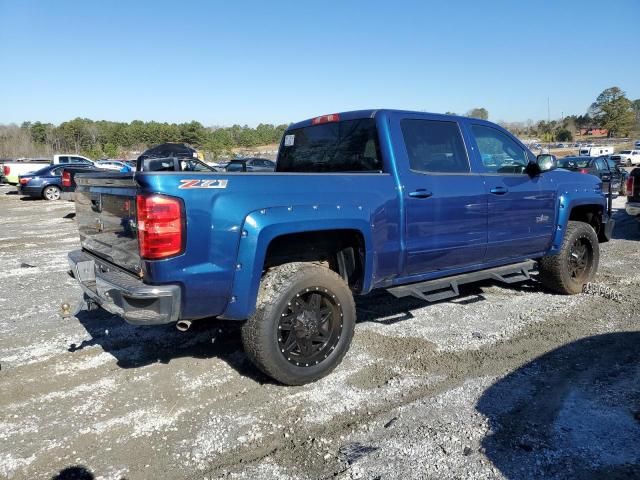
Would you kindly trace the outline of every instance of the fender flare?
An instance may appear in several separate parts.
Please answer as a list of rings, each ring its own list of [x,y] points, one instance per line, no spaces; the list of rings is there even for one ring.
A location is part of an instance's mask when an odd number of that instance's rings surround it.
[[[559,253],[564,237],[564,233],[573,209],[580,206],[591,205],[596,206],[606,212],[606,201],[603,196],[599,201],[594,201],[594,192],[576,189],[573,192],[565,191],[559,195],[558,210],[558,219],[556,225],[556,230],[554,234],[551,247],[548,254],[553,255]]]
[[[363,236],[365,251],[363,292],[370,291],[373,265],[372,238],[369,213],[363,206],[341,205],[320,205],[309,206],[272,207],[254,211],[246,216],[242,226],[230,299],[224,312],[219,318],[241,320],[248,318],[255,310],[258,293],[268,246],[274,239],[283,235],[316,231],[341,229],[358,231]]]

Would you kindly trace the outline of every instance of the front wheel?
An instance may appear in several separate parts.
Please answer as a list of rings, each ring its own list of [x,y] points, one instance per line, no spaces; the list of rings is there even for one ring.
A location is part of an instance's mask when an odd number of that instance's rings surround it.
[[[597,271],[599,260],[599,245],[597,235],[594,229],[587,223],[569,220],[565,233],[560,251],[557,255],[550,255],[542,258],[539,263],[540,277],[541,282],[548,288],[562,294],[577,294],[582,292],[584,285],[593,280]]]
[[[61,191],[60,190],[57,186],[47,186],[43,191],[42,195],[44,199],[50,201],[59,200],[60,198]]]
[[[345,281],[333,271],[318,264],[297,262],[281,265],[270,269],[262,278],[255,312],[242,327],[242,338],[245,350],[251,361],[266,374],[280,382],[289,385],[302,385],[319,379],[327,375],[341,362],[349,347],[352,339],[356,320],[355,305],[351,291]]]

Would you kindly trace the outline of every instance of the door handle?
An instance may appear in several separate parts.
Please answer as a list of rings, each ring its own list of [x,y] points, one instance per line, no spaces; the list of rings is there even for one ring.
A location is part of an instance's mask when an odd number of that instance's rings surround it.
[[[497,195],[503,195],[507,193],[508,191],[509,190],[505,187],[500,186],[496,187],[495,187],[490,190],[490,193]]]
[[[425,189],[416,189],[418,190],[409,193],[409,197],[422,199],[431,197],[433,194]]]

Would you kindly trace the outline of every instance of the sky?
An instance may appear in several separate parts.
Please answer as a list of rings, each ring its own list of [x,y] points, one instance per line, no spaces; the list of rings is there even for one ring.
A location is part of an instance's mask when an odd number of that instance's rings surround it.
[[[58,123],[78,117],[118,121],[149,120],[176,122],[197,120],[206,126],[293,122],[323,114],[366,108],[395,108],[435,112],[465,112],[475,107],[485,107],[492,121],[546,120],[548,97],[552,119],[571,114],[583,114],[601,91],[614,85],[622,88],[630,99],[640,98],[640,0],[581,1],[451,0],[428,1],[326,0],[306,1],[78,0],[0,0],[0,123],[35,121]]]

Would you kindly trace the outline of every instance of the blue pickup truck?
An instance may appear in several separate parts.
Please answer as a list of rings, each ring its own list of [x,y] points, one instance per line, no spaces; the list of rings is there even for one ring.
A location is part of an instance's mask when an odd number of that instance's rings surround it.
[[[182,331],[194,321],[212,317],[243,322],[242,336],[247,356],[265,373],[285,384],[304,384],[325,376],[340,363],[350,346],[356,319],[354,297],[383,287],[397,297],[412,296],[433,302],[457,295],[459,284],[487,279],[508,282],[526,280],[537,270],[540,283],[561,294],[577,294],[597,273],[600,243],[609,240],[614,225],[599,178],[559,169],[551,155],[534,156],[516,137],[494,123],[470,118],[395,110],[368,110],[325,115],[291,125],[282,137],[275,173],[140,171],[130,174],[97,172],[77,175],[76,209],[82,249],[69,253],[69,263],[85,294],[81,308],[101,307],[119,315],[132,324],[151,325],[175,322]]]

